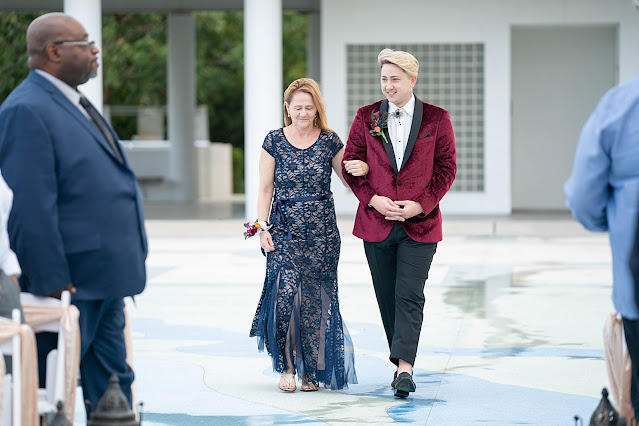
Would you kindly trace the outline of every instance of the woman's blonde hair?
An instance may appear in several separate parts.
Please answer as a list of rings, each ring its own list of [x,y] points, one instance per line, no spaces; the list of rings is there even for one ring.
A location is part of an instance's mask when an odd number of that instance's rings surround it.
[[[417,77],[419,69],[419,62],[412,54],[402,51],[396,51],[387,48],[381,51],[378,56],[378,61],[380,68],[385,64],[393,64],[401,68],[411,77]]]
[[[284,94],[284,100],[285,104],[283,108],[285,126],[289,126],[292,122],[286,108],[286,104],[290,104],[294,95],[298,92],[308,93],[311,97],[316,108],[317,112],[313,122],[315,127],[317,127],[327,132],[332,132],[334,131],[327,126],[327,121],[324,103],[321,94],[319,86],[313,79],[307,78],[301,78],[294,81],[289,85]]]

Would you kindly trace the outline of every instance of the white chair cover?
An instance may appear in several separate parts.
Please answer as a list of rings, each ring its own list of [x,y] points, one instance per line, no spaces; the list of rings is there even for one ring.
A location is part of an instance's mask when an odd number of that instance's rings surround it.
[[[626,346],[622,320],[620,316],[613,312],[607,316],[603,329],[604,347],[606,364],[610,385],[610,395],[613,404],[619,413],[630,423],[634,416],[634,410],[631,401],[630,391],[631,387],[631,360]]]
[[[21,413],[23,426],[39,426],[39,419],[37,405],[38,373],[37,355],[36,348],[35,335],[32,328],[28,325],[24,324],[19,324],[9,321],[2,321],[0,324],[0,342],[3,342],[18,334],[20,335],[21,385]],[[0,377],[0,381],[4,381],[4,373]],[[0,383],[1,390],[4,383]],[[2,361],[3,366],[4,368],[4,361]]]
[[[79,318],[79,311],[73,304],[66,307],[48,306],[43,306],[23,304],[23,309],[26,322],[33,327],[56,320],[62,319],[62,327],[64,331],[65,344],[66,348],[65,353],[65,383],[64,388],[66,416],[69,421],[73,423],[75,406],[75,395],[80,359],[80,341]]]

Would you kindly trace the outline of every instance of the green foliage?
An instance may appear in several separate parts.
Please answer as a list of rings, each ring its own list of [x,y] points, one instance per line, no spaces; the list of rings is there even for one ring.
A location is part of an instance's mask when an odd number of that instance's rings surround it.
[[[244,148],[233,147],[232,150],[233,181],[233,193],[244,193],[245,188],[244,181]]]
[[[208,106],[210,137],[212,141],[229,143],[233,144],[234,178],[235,192],[243,192],[244,104],[243,14],[239,12],[197,12],[195,16],[196,45],[197,103]],[[100,60],[103,71],[104,87],[104,103],[111,105],[165,105],[167,101],[166,81],[167,77],[167,61],[166,30],[168,15],[164,13],[129,13],[125,14],[104,14]],[[25,34],[29,23],[40,14],[23,14],[8,12],[0,14],[0,32],[3,46],[0,50],[0,103],[25,78],[28,72]],[[306,75],[306,44],[307,32],[306,15],[286,11],[283,15],[283,83],[285,88],[294,80]],[[114,126],[124,140],[136,133],[135,120],[127,117],[112,117]],[[253,107],[254,113],[259,113],[259,107]]]
[[[41,14],[32,14],[0,13],[0,31],[2,42],[2,47],[0,50],[0,104],[17,85],[28,75],[29,69],[27,64],[28,56],[26,48],[26,31],[30,22]]]
[[[244,83],[243,14],[238,12],[201,12],[195,14],[196,20],[197,54],[197,103],[209,106],[210,139],[214,141],[232,143],[234,147],[244,148]],[[284,87],[297,78],[304,77],[306,72],[306,17],[298,13],[287,12],[283,13],[283,77]]]
[[[103,102],[107,105],[137,105],[142,106],[165,105],[167,101],[166,79],[167,75],[167,58],[166,33],[167,14],[157,13],[131,13],[127,14],[104,14],[102,20],[102,41],[100,59],[103,70]],[[123,140],[129,140],[137,131],[137,121],[135,117],[113,115],[110,122]]]
[[[235,12],[201,12],[195,14],[197,46],[196,50],[197,96],[197,104],[208,105],[210,140],[218,142],[225,142],[232,143],[234,147],[243,148],[244,120],[243,114],[244,108],[243,14]]]
[[[243,14],[235,12],[202,12],[196,14],[197,62],[197,103],[208,106],[210,137],[212,141],[232,143],[233,147],[233,185],[235,193],[244,193],[244,79]],[[283,80],[285,88],[294,80],[306,75],[306,16],[286,11],[283,15]],[[253,111],[259,114],[259,106]]]
[[[166,63],[167,57],[166,34],[167,15],[159,13],[142,14],[137,12],[128,14],[107,14],[103,15],[102,49],[101,58],[103,66],[104,91],[103,98],[105,104],[116,105],[166,105]]]
[[[293,81],[299,78],[306,77],[306,60],[307,20],[306,16],[298,13],[288,12],[283,13],[283,84],[284,90]]]

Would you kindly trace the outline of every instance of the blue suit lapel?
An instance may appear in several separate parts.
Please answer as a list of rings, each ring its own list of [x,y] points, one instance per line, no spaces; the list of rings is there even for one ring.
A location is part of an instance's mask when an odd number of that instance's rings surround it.
[[[398,168],[396,162],[394,151],[388,130],[388,127],[384,127],[383,131],[386,137],[387,143],[382,140],[383,145],[387,155],[395,173],[398,174]],[[385,98],[382,102],[380,106],[380,116],[383,114],[388,112],[388,106],[389,102]]]
[[[63,94],[52,84],[43,77],[39,75],[35,72],[31,71],[28,77],[36,84],[45,90],[49,94],[49,98],[58,104],[62,108],[69,113],[71,117],[75,118],[93,137],[106,152],[119,164],[121,164],[117,157],[100,131],[92,121],[81,113],[79,109],[71,103],[67,97]],[[112,128],[107,121],[107,124],[116,141],[120,141]],[[123,152],[124,164],[129,168],[128,162]]]

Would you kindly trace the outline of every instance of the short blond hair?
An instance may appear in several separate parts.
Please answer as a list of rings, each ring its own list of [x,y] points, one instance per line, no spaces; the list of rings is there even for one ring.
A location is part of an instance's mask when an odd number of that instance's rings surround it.
[[[386,48],[381,51],[378,56],[378,61],[380,68],[385,64],[392,64],[399,67],[412,77],[417,77],[419,69],[419,62],[412,54],[402,51],[396,51]]]
[[[286,109],[286,104],[290,104],[294,95],[298,92],[308,93],[312,98],[314,104],[317,111],[317,115],[314,119],[314,126],[319,128],[327,132],[333,132],[333,130],[328,127],[325,107],[319,86],[313,79],[307,78],[301,78],[294,81],[289,85],[284,94],[284,118],[285,126],[289,126],[292,122],[291,118]]]

